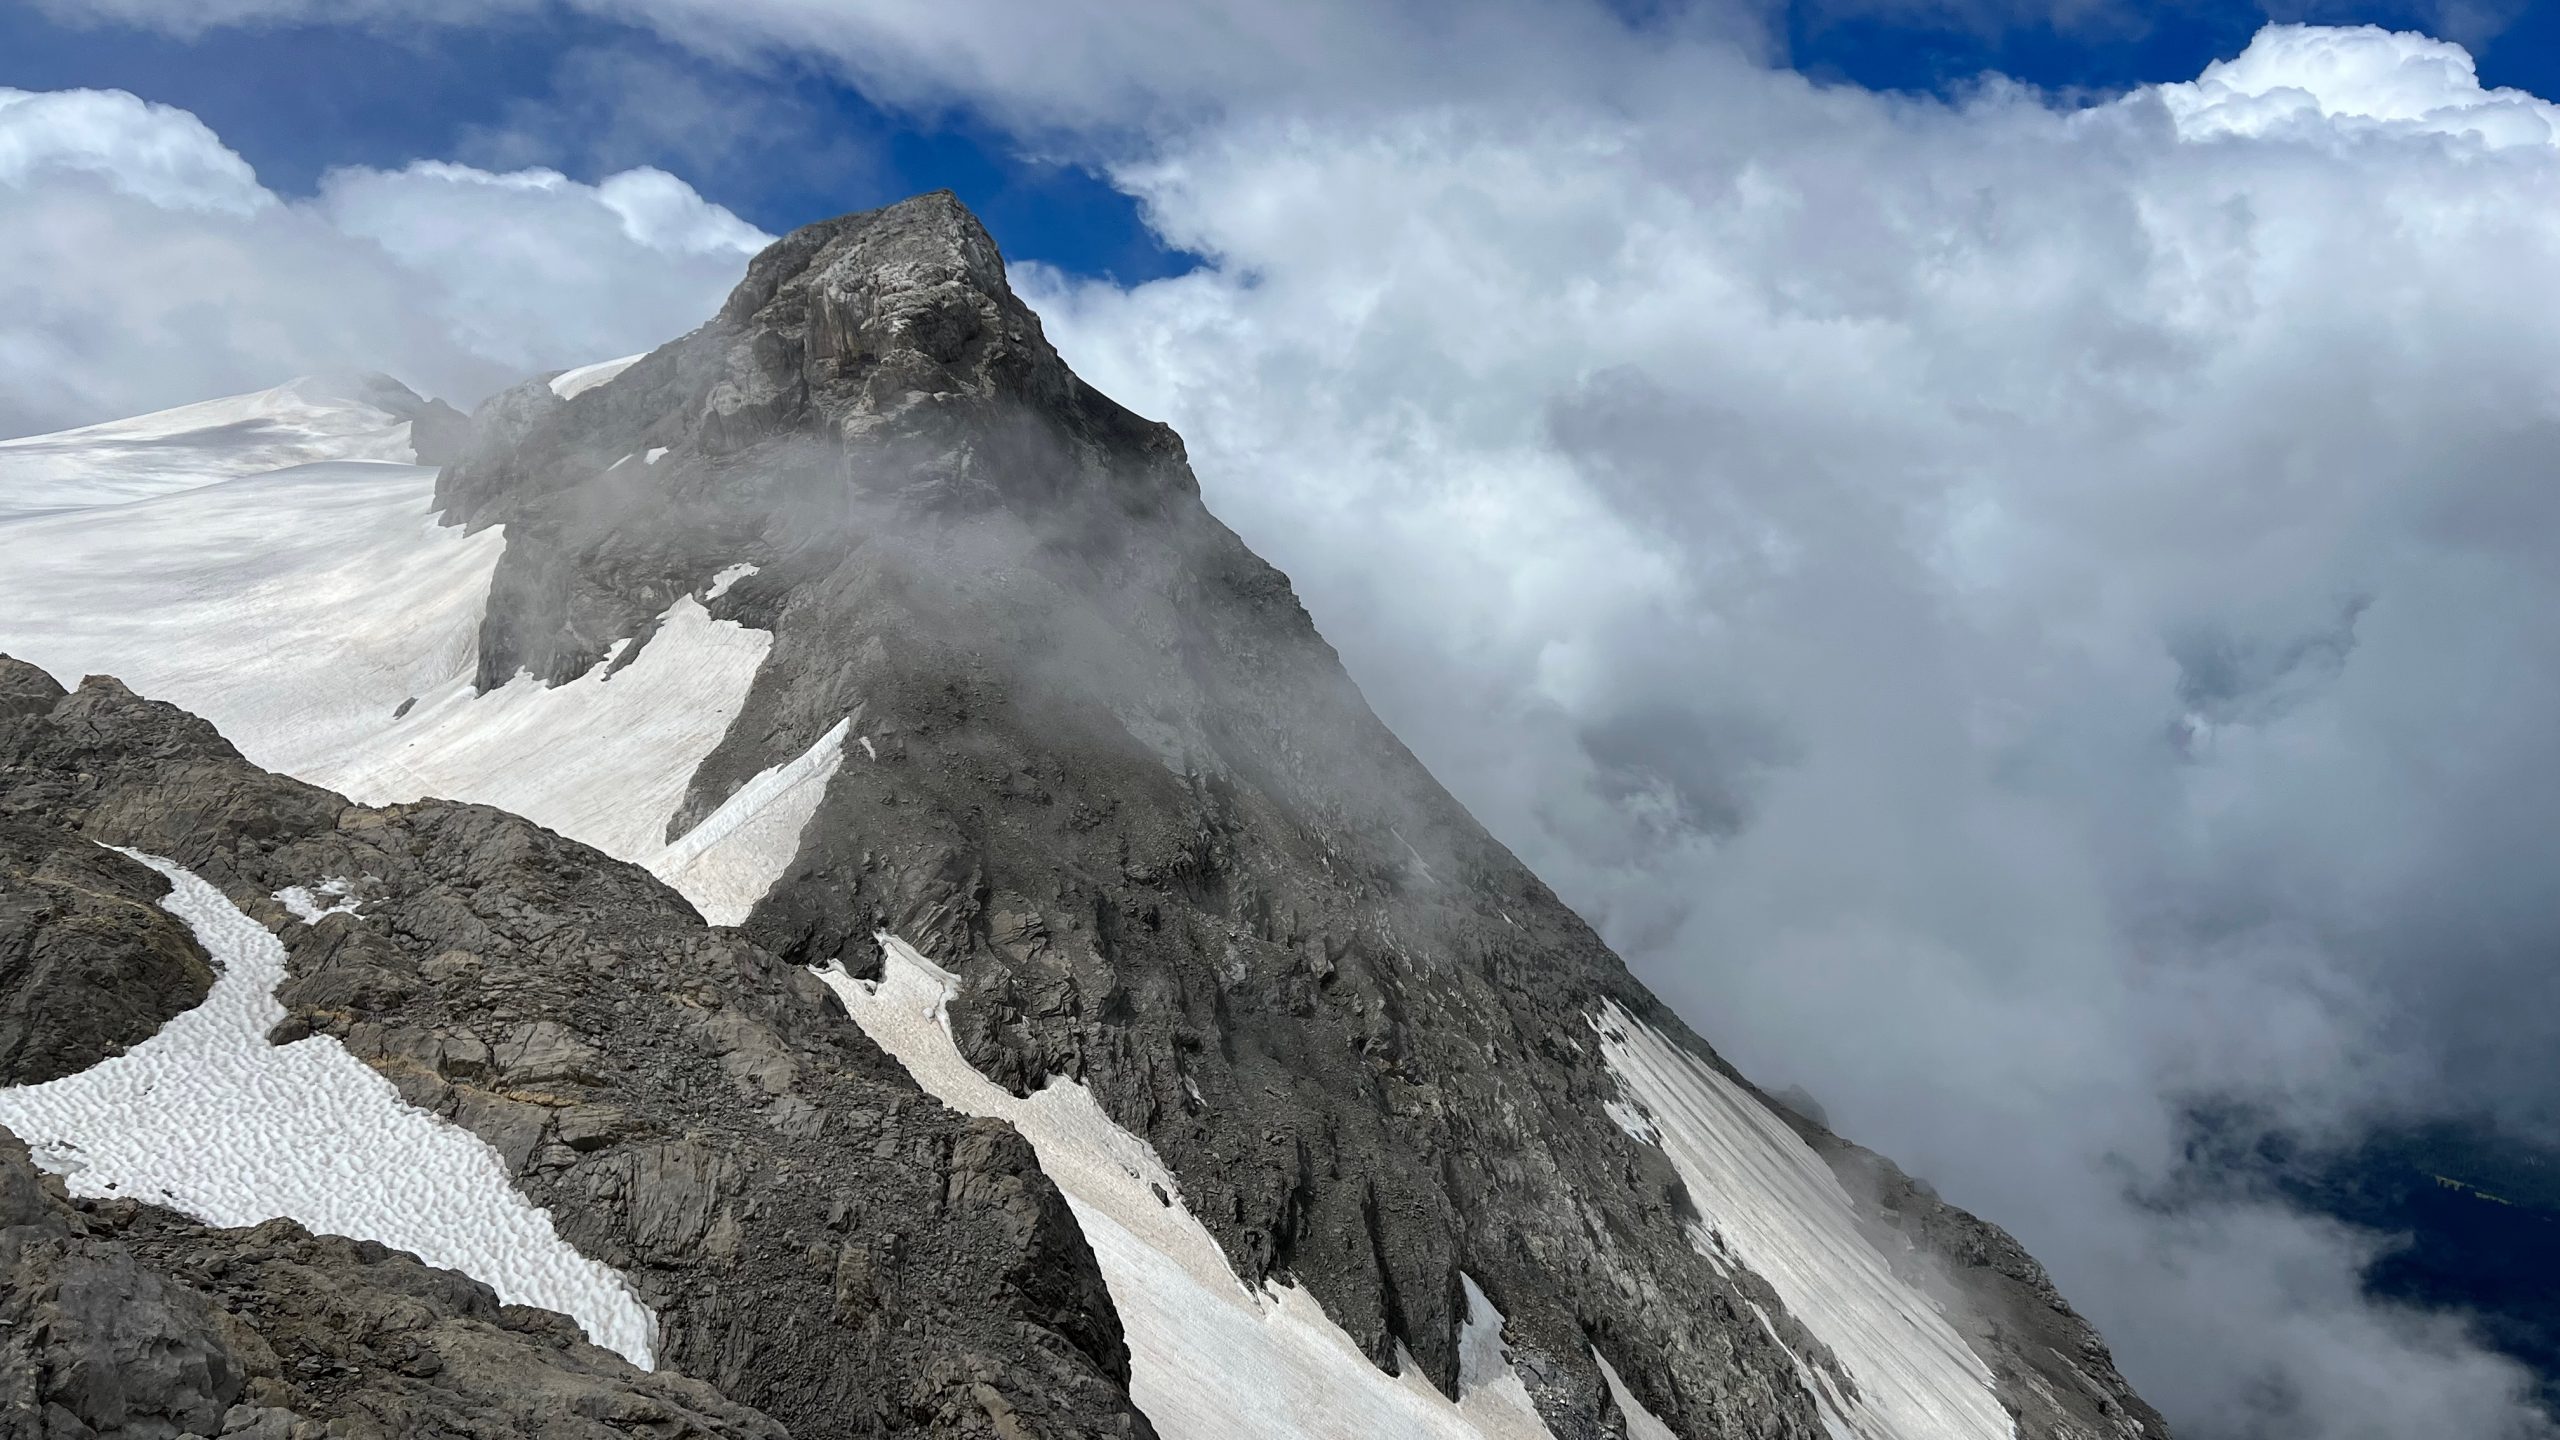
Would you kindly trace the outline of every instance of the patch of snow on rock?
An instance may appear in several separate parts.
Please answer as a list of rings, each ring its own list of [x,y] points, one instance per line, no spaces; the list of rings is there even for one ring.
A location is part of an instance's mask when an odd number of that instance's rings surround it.
[[[800,756],[759,773],[689,832],[648,862],[647,868],[685,895],[708,922],[718,925],[741,925],[794,857],[803,831],[842,762],[844,741],[852,722],[841,720]]]
[[[1603,1110],[1623,1132],[1642,1143],[1659,1146],[1660,1137],[1657,1129],[1637,1106],[1613,1100],[1604,1102]]]
[[[610,382],[645,356],[646,352],[570,369],[554,376],[548,385],[559,398],[566,400]]]
[[[721,598],[740,580],[760,573],[760,567],[751,563],[741,562],[724,567],[714,574],[711,583],[703,597],[706,603]],[[651,452],[654,460],[655,455],[665,453],[661,450]]]
[[[771,645],[771,633],[712,618],[688,595],[672,605],[637,658],[615,671],[616,650],[574,679],[547,687],[527,673],[486,694],[475,693],[467,669],[421,695],[418,705],[341,757],[295,772],[363,803],[384,805],[432,796],[494,804],[625,860],[646,864],[667,847],[666,831],[698,767],[726,733]]]
[[[437,524],[431,510],[434,470],[413,466],[325,465],[237,479],[127,505],[0,520],[0,650],[41,666],[68,685],[98,673],[206,718],[253,763],[376,805],[433,797],[498,805],[634,864],[664,861],[670,825],[697,768],[726,734],[772,644],[769,632],[710,617],[699,600],[679,598],[629,665],[611,669],[633,642],[619,639],[589,672],[548,688],[525,674],[484,695],[475,691],[479,628],[505,536],[498,526],[472,534]],[[669,876],[706,913],[758,899],[797,847],[779,812],[752,825],[733,812]],[[813,807],[835,760],[825,755],[805,762],[776,798]]]
[[[162,858],[121,850],[171,880],[162,907],[185,922],[221,970],[207,999],[125,1054],[45,1084],[0,1089],[0,1118],[76,1196],[146,1200],[228,1228],[288,1217],[316,1232],[373,1240],[486,1282],[505,1300],[568,1314],[594,1341],[650,1367],[656,1319],[613,1270],[578,1254],[555,1233],[549,1215],[514,1190],[501,1157],[476,1135],[405,1103],[391,1084],[326,1035],[271,1047],[266,1035],[285,1015],[273,992],[286,967],[282,942],[200,877]]]
[[[1840,1440],[2011,1440],[2015,1426],[1995,1395],[1991,1373],[1929,1298],[1899,1277],[1859,1227],[1854,1203],[1827,1163],[1781,1119],[1722,1073],[1613,1003],[1594,1022],[1607,1064],[1627,1096],[1643,1108],[1707,1224],[1733,1257],[1767,1280],[1796,1320],[1832,1350],[1856,1386],[1859,1398],[1848,1402],[1824,1380],[1810,1387],[1827,1425]]]
[[[818,971],[866,1033],[903,1063],[923,1088],[962,1113],[1005,1119],[1023,1134],[1068,1200],[1100,1264],[1132,1349],[1132,1396],[1166,1440],[1551,1440],[1507,1363],[1485,1353],[1498,1348],[1499,1316],[1471,1314],[1476,1350],[1475,1387],[1454,1405],[1411,1368],[1395,1377],[1378,1371],[1308,1293],[1290,1286],[1254,1292],[1237,1280],[1211,1233],[1181,1203],[1178,1185],[1148,1144],[1110,1120],[1083,1086],[1057,1078],[1029,1099],[1015,1097],[971,1068],[949,1034],[945,1009],[958,981],[897,937],[883,934],[883,978],[859,982],[838,966]]]
[[[1549,1434],[1523,1381],[1512,1367],[1504,1340],[1504,1317],[1470,1275],[1460,1274],[1468,1309],[1459,1338],[1459,1411],[1483,1435],[1489,1437],[1545,1437]]]
[[[1649,1411],[1637,1400],[1609,1361],[1595,1348],[1592,1353],[1606,1384],[1624,1419],[1629,1440],[1680,1440],[1671,1427]]]
[[[334,876],[315,887],[292,886],[276,892],[274,897],[305,925],[314,925],[332,914],[359,914],[361,902],[353,897],[351,881]]]

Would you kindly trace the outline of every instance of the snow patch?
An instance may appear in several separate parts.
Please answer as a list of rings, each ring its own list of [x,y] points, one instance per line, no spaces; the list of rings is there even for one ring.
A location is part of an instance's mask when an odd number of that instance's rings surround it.
[[[43,667],[68,684],[98,672],[206,718],[252,762],[375,805],[432,797],[495,804],[622,859],[647,865],[668,849],[667,830],[699,765],[726,734],[771,646],[770,633],[711,617],[698,600],[679,598],[632,664],[610,670],[632,641],[618,640],[588,673],[549,688],[525,674],[484,695],[474,692],[479,625],[505,537],[497,526],[468,536],[431,515],[433,469],[328,464],[241,479],[112,508],[0,520],[0,650]],[[706,841],[680,870],[678,889],[703,876],[697,908],[733,908],[740,893],[760,894],[796,849],[765,825],[737,823],[724,832],[749,851],[730,858]]]
[[[1852,1402],[1798,1361],[1834,1440],[2009,1440],[2015,1427],[1994,1393],[1992,1375],[1928,1297],[1898,1277],[1858,1225],[1854,1202],[1825,1161],[1781,1119],[1722,1074],[1611,1001],[1594,1021],[1606,1063],[1627,1096],[1642,1107],[1712,1232],[1699,1246],[1712,1259],[1720,1248],[1769,1282],[1792,1315],[1839,1359],[1861,1396]]]
[[[1459,1336],[1459,1411],[1482,1436],[1493,1437],[1545,1437],[1549,1435],[1523,1382],[1511,1364],[1503,1338],[1505,1318],[1470,1276],[1460,1273],[1468,1311]]]
[[[962,1113],[1005,1119],[1023,1134],[1068,1200],[1100,1264],[1132,1347],[1132,1396],[1166,1440],[1551,1440],[1506,1361],[1498,1358],[1500,1319],[1490,1308],[1470,1314],[1475,1383],[1454,1406],[1408,1366],[1396,1377],[1378,1371],[1308,1293],[1290,1286],[1251,1291],[1236,1278],[1213,1237],[1180,1201],[1179,1187],[1148,1144],[1110,1120],[1082,1085],[1056,1078],[1029,1099],[1015,1097],[971,1068],[951,1039],[945,1009],[959,982],[897,937],[882,934],[883,972],[879,982],[857,981],[838,965],[816,971],[866,1033],[903,1064],[926,1091]]]
[[[653,467],[668,451],[668,447],[650,447],[646,452],[643,463]]]
[[[647,868],[685,895],[709,923],[720,925],[742,924],[797,852],[800,837],[842,761],[843,746],[851,720],[840,721],[800,756],[759,773],[694,828],[648,862]]]
[[[1592,1353],[1606,1384],[1626,1423],[1628,1440],[1680,1440],[1670,1426],[1654,1415],[1637,1400],[1609,1361],[1595,1348]]]
[[[1613,1100],[1602,1103],[1604,1111],[1623,1132],[1642,1143],[1650,1145],[1660,1145],[1659,1131],[1638,1107],[1623,1102]]]
[[[646,355],[637,354],[574,368],[553,376],[548,385],[557,397],[566,400],[610,382]]]
[[[361,902],[353,897],[351,882],[341,877],[332,877],[314,887],[292,886],[276,892],[275,897],[289,912],[306,925],[314,925],[332,914],[359,914]]]
[[[476,1135],[406,1103],[387,1080],[324,1035],[270,1047],[265,1036],[286,1014],[272,992],[285,973],[282,943],[203,879],[163,858],[119,850],[166,876],[174,887],[161,906],[186,923],[220,970],[207,999],[125,1054],[46,1084],[0,1089],[0,1121],[26,1141],[40,1166],[62,1176],[75,1196],[147,1200],[226,1228],[290,1217],[316,1232],[373,1240],[486,1282],[506,1301],[568,1314],[594,1341],[651,1367],[656,1321],[613,1270],[578,1254],[555,1234],[549,1215],[515,1191],[502,1158]]]
[[[703,598],[706,603],[721,598],[740,580],[760,573],[760,567],[751,563],[740,562],[727,566],[716,572]],[[653,456],[664,451],[652,451]]]
[[[666,849],[666,831],[698,767],[725,735],[771,645],[770,633],[713,618],[688,595],[672,604],[635,660],[614,671],[621,644],[575,679],[547,687],[525,672],[487,694],[474,693],[468,670],[427,691],[405,717],[376,729],[344,753],[307,762],[296,774],[371,805],[436,797],[493,803],[620,858],[644,864]],[[185,705],[185,695],[172,691],[164,697]]]

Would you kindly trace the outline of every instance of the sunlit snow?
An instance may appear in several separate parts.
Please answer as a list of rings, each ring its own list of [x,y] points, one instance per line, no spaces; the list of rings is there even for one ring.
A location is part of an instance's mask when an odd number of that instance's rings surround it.
[[[411,463],[410,423],[375,402],[384,398],[372,381],[302,378],[264,391],[217,399],[68,431],[0,441],[0,518],[86,506],[121,503],[323,460]]]
[[[1831,1349],[1854,1382],[1860,1399],[1847,1401],[1820,1373],[1797,1362],[1833,1434],[1845,1440],[2008,1440],[2015,1427],[1994,1393],[1991,1374],[1930,1299],[1899,1277],[1858,1226],[1854,1203],[1827,1163],[1776,1115],[1718,1071],[1612,1003],[1595,1022],[1607,1064],[1628,1095],[1642,1107],[1713,1235],[1699,1247],[1713,1259],[1728,1256],[1767,1280],[1796,1320]]]
[[[286,965],[283,944],[203,879],[163,858],[121,851],[169,878],[173,888],[161,906],[186,923],[220,970],[206,1001],[125,1054],[46,1084],[0,1089],[0,1118],[75,1195],[149,1200],[222,1227],[290,1217],[316,1232],[373,1240],[487,1282],[502,1300],[555,1310],[576,1320],[592,1339],[645,1367],[652,1364],[655,1319],[612,1269],[581,1256],[555,1234],[549,1215],[515,1191],[501,1157],[474,1134],[406,1103],[389,1082],[325,1035],[271,1047],[265,1036],[286,1014],[273,994]]]
[[[964,1113],[1006,1119],[1032,1143],[1044,1170],[1065,1194],[1100,1265],[1132,1347],[1132,1398],[1168,1440],[1550,1440],[1498,1347],[1499,1319],[1489,1304],[1471,1313],[1464,1343],[1462,1401],[1454,1405],[1412,1370],[1392,1378],[1375,1368],[1307,1292],[1284,1285],[1257,1294],[1238,1281],[1210,1232],[1182,1205],[1178,1185],[1147,1144],[1110,1120],[1081,1085],[1056,1078],[1029,1099],[1016,1098],[972,1069],[949,1035],[944,1009],[957,981],[895,936],[882,935],[884,977],[863,983],[836,966],[819,972],[867,1034],[904,1064],[924,1090]]]
[[[246,477],[129,504],[0,519],[0,650],[45,668],[68,685],[97,672],[209,719],[250,761],[376,805],[432,797],[496,804],[635,864],[658,862],[669,847],[666,831],[698,766],[725,735],[772,643],[768,632],[712,618],[697,600],[679,598],[632,663],[614,672],[607,661],[556,687],[522,675],[486,694],[474,693],[478,630],[505,537],[498,527],[472,534],[437,524],[429,510],[434,472],[423,467],[335,463]],[[701,908],[742,915],[787,863],[816,794],[805,784],[770,787],[723,809],[719,829],[739,850],[702,840],[669,878]],[[802,806],[786,837],[778,820],[749,824],[757,796]]]

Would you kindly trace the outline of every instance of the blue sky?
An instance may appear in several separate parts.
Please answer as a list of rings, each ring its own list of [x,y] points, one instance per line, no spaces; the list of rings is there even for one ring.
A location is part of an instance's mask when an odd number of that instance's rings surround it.
[[[492,165],[543,163],[585,181],[633,164],[658,164],[770,232],[934,187],[950,187],[983,216],[1015,257],[1128,284],[1184,270],[1192,261],[1155,241],[1131,200],[1086,168],[1043,161],[965,113],[888,113],[823,71],[778,64],[749,76],[635,28],[561,10],[467,26],[424,28],[286,24],[212,30],[196,37],[54,20],[28,4],[0,8],[0,84],[24,89],[117,88],[196,113],[283,195],[307,194],[325,169],[349,163],[391,168],[424,156]],[[2425,28],[2470,45],[2486,83],[2560,94],[2560,3],[2506,0],[2463,6],[2394,0],[2365,4],[2177,0],[2136,15],[2098,7],[2062,7],[2068,21],[1958,5],[1790,6],[1782,40],[1792,66],[1823,82],[1942,94],[1961,91],[1990,70],[2057,91],[2117,92],[2145,82],[2191,78],[2211,60],[2236,54],[2268,19]],[[602,98],[598,73],[653,74],[711,105],[747,115],[743,135],[698,136],[672,120],[659,129]],[[592,146],[571,149],[559,137],[584,131],[608,134]]]
[[[1130,201],[1086,169],[1032,160],[963,115],[886,115],[851,88],[810,70],[739,75],[635,28],[566,14],[418,31],[309,25],[219,29],[191,39],[109,25],[65,25],[15,4],[0,8],[0,85],[32,90],[89,87],[121,89],[193,112],[254,166],[267,185],[288,196],[308,193],[323,170],[348,163],[393,168],[419,158],[546,164],[585,181],[634,164],[658,164],[770,232],[939,187],[956,190],[1022,258],[1046,260],[1072,272],[1140,282],[1187,266],[1152,240]],[[700,146],[641,132],[581,153],[534,143],[580,129],[581,75],[600,62],[649,70],[698,85],[708,101],[751,98],[770,125],[761,138]]]

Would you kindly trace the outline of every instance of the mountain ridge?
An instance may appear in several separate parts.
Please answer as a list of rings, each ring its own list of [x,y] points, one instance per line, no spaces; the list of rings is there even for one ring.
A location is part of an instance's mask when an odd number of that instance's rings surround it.
[[[927,1091],[972,1114],[1084,1094],[1095,1121],[1031,1138],[1084,1225],[1118,1224],[1096,1201],[1116,1153],[1162,1169],[1155,1200],[1216,1258],[1096,1245],[1130,1352],[1125,1386],[1170,1434],[1320,1435],[1328,1386],[1426,1433],[1480,1433],[1459,1400],[1508,1374],[1549,1436],[2160,1437],[2166,1430],[2016,1242],[1748,1086],[1423,768],[1371,711],[1283,577],[1206,510],[1178,437],[1077,380],[1006,283],[995,242],[947,192],[807,227],[770,247],[710,322],[598,381],[530,381],[483,404],[459,456],[424,487],[384,479],[364,505],[431,504],[450,529],[405,542],[386,508],[369,544],[437,547],[444,590],[485,574],[472,643],[454,655],[386,655],[359,677],[248,653],[212,674],[141,634],[0,632],[53,668],[140,669],[168,700],[260,727],[251,760],[291,742],[297,700],[341,686],[382,717],[344,722],[375,760],[325,762],[356,799],[420,795],[403,760],[443,732],[518,751],[509,765],[426,766],[471,799],[525,810],[632,863],[685,844],[746,803],[764,831],[722,860],[744,913],[737,940],[782,966],[820,970],[883,1046],[905,1020],[877,1004],[929,968],[952,1064]],[[1237,1344],[1335,1327],[1364,1374],[1316,1371],[1276,1409],[1232,1406],[1240,1358],[1186,1344],[1209,1303],[1264,1316]],[[373,1010],[412,1003],[395,983],[310,1022],[396,1078],[416,1057],[365,1039]],[[644,828],[543,789],[582,776],[589,792],[645,782]],[[694,711],[678,747],[609,733],[667,705]],[[1158,1262],[1210,1267],[1240,1295],[1161,1289]],[[511,726],[560,731],[534,774]],[[402,700],[396,673],[454,681]],[[1298,1330],[1272,1329],[1303,1298],[1321,1309]],[[173,633],[232,623],[213,602]],[[195,535],[160,531],[161,554],[190,555]],[[1378,1388],[1402,1371],[1438,1396]],[[763,983],[821,1000],[778,968]]]
[[[1688,1246],[1673,1168],[1625,1140],[1601,1107],[1618,1086],[1577,1036],[1607,1002],[1677,1026],[1605,946],[1457,804],[1375,718],[1286,583],[1202,507],[1178,438],[1077,381],[1006,286],[996,245],[953,197],[939,193],[797,231],[761,255],[715,320],[564,403],[526,386],[500,402],[437,488],[447,519],[509,530],[481,646],[482,678],[583,669],[693,577],[739,560],[756,565],[723,610],[774,630],[775,652],[673,823],[678,828],[840,716],[859,715],[878,759],[839,772],[788,870],[745,922],[748,933],[793,959],[867,969],[873,931],[900,933],[964,978],[951,1023],[970,1062],[1020,1094],[1059,1074],[1091,1086],[1111,1116],[1157,1146],[1245,1278],[1304,1283],[1382,1368],[1408,1350],[1443,1392],[1455,1392],[1463,1283],[1481,1284],[1510,1319],[1553,1426],[1603,1412],[1593,1341],[1649,1409],[1727,1433],[1789,1433],[1787,1390],[1827,1352],[1743,1266],[1723,1272]],[[1645,1313],[1651,1284],[1772,1321],[1706,1360],[1683,1317]],[[2138,1404],[2102,1359],[2064,1393],[2133,1414]],[[1593,1248],[1544,1217],[1600,1204],[1619,1239]],[[1501,1071],[1536,1081],[1502,1094]]]

